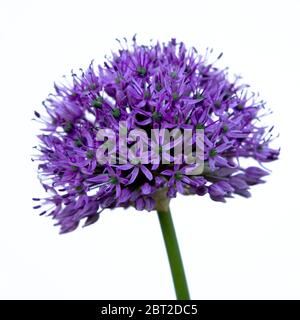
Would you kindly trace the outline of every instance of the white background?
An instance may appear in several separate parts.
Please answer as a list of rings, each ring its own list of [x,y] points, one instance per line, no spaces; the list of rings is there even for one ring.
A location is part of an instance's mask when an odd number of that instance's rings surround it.
[[[101,63],[105,54],[116,47],[115,37],[130,37],[136,32],[140,42],[148,43],[151,38],[166,41],[173,37],[201,50],[208,46],[224,53],[223,66],[230,66],[231,73],[240,73],[255,92],[259,91],[274,113],[271,119],[280,135],[276,144],[282,147],[280,160],[268,166],[274,172],[267,178],[268,183],[252,188],[253,198],[247,199],[237,197],[223,204],[211,201],[208,197],[179,197],[171,202],[171,206],[184,261],[192,299],[300,299],[299,140],[300,47],[299,42],[300,1],[187,1],[24,1],[0,0],[0,121],[1,171],[0,270],[0,299],[174,299],[174,294],[166,255],[156,213],[117,210],[104,212],[97,224],[61,237],[50,218],[39,217],[33,209],[31,198],[43,194],[36,176],[36,167],[30,160],[38,126],[31,120],[34,109],[41,111],[41,102],[53,88],[53,81],[60,81],[63,74],[68,74],[72,68],[87,67],[92,58]]]

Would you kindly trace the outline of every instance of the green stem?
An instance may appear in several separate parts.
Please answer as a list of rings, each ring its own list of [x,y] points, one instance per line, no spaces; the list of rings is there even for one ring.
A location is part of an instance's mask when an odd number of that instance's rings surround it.
[[[168,202],[163,203],[157,203],[157,211],[165,244],[168,256],[170,266],[172,274],[176,295],[178,300],[189,300],[190,298],[186,279],[184,269],[178,244],[175,230]]]

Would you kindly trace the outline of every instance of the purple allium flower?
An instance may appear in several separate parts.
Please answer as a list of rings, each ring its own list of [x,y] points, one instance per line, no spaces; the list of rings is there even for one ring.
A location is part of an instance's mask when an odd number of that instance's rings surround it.
[[[270,149],[269,144],[272,139],[271,129],[261,126],[258,120],[265,109],[265,102],[256,100],[256,95],[246,93],[247,86],[239,84],[239,78],[230,81],[226,70],[216,68],[214,64],[207,61],[207,56],[199,55],[195,49],[187,50],[184,44],[172,39],[169,43],[146,46],[138,45],[134,37],[132,47],[124,46],[101,66],[96,66],[92,63],[86,71],[81,70],[79,74],[72,73],[72,83],[68,85],[55,85],[55,94],[50,95],[43,104],[47,112],[47,117],[35,112],[36,118],[43,123],[43,133],[39,135],[40,143],[38,148],[40,152],[37,156],[40,179],[49,196],[43,199],[33,199],[41,203],[34,208],[45,208],[42,213],[52,216],[60,226],[62,233],[75,230],[81,219],[85,219],[85,225],[89,225],[97,221],[101,212],[107,208],[134,206],[137,210],[152,210],[156,208],[155,195],[160,189],[165,191],[169,198],[176,197],[176,193],[202,195],[208,192],[212,200],[221,201],[236,194],[249,197],[249,186],[264,182],[262,178],[269,173],[258,167],[242,167],[239,160],[243,158],[252,158],[259,163],[272,161],[278,158],[279,150]],[[188,175],[187,170],[190,165],[184,161],[180,164],[111,163],[100,164],[96,159],[97,148],[103,143],[96,138],[98,130],[102,128],[111,128],[118,135],[120,121],[125,122],[129,130],[142,129],[148,132],[152,129],[204,129],[204,171],[197,175]],[[161,158],[165,158],[167,150],[161,150]]]

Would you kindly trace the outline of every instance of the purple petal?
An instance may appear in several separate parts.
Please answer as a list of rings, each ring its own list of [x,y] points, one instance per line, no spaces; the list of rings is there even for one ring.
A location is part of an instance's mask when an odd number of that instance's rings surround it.
[[[244,190],[248,188],[248,184],[242,179],[238,177],[234,176],[229,179],[229,181],[230,185],[236,189]]]
[[[121,188],[120,184],[117,184],[116,187],[116,198],[119,198],[121,195]]]
[[[131,193],[128,189],[122,189],[121,194],[118,200],[120,204],[121,203],[128,201],[130,199]]]
[[[155,202],[151,197],[147,197],[145,200],[145,208],[147,211],[151,211],[154,210],[155,206]]]
[[[182,194],[184,194],[184,188],[182,182],[178,181],[176,181],[176,187],[179,193],[180,192]]]
[[[99,214],[95,214],[91,216],[88,216],[83,226],[84,227],[88,226],[92,224],[93,224],[98,221],[100,215]]]
[[[108,175],[104,174],[101,174],[96,176],[92,178],[87,179],[89,180],[89,181],[98,183],[107,182],[109,179]]]
[[[144,210],[145,206],[145,203],[142,197],[141,197],[137,199],[135,205],[137,210],[140,211]]]
[[[141,190],[144,195],[150,194],[151,192],[151,187],[149,183],[146,183],[142,185]]]
[[[143,165],[141,165],[141,169],[144,174],[147,178],[147,179],[151,181],[153,178],[153,176],[151,172]]]
[[[130,176],[131,176],[129,182],[128,180],[128,184],[132,184],[135,180],[139,172],[139,168],[137,167],[135,167],[131,173]]]
[[[116,165],[117,169],[122,170],[128,170],[134,167],[133,166],[132,164],[125,164],[123,165]]]
[[[226,192],[219,184],[215,183],[215,184],[210,185],[208,189],[209,194],[213,197],[215,198],[220,197],[224,197],[226,193]]]
[[[246,176],[250,177],[251,178],[260,178],[264,176],[269,175],[269,172],[266,171],[260,168],[256,167],[248,167],[245,171]]]
[[[175,173],[173,171],[169,170],[165,170],[160,173],[163,175],[171,176]]]

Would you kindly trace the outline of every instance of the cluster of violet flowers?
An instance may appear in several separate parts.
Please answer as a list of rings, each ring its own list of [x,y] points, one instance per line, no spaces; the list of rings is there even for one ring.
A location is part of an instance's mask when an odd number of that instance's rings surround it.
[[[81,219],[85,219],[84,227],[97,221],[101,212],[106,208],[127,207],[132,206],[139,210],[151,211],[156,208],[155,195],[163,189],[168,198],[174,198],[178,193],[186,195],[194,194],[202,196],[208,193],[212,200],[225,202],[225,198],[238,194],[248,198],[250,186],[264,182],[261,178],[269,173],[260,167],[241,167],[240,158],[251,158],[260,163],[276,160],[280,150],[270,149],[269,144],[272,139],[271,129],[260,125],[259,117],[267,112],[263,101],[256,101],[256,95],[248,93],[246,85],[239,84],[239,76],[230,82],[227,70],[215,68],[215,62],[208,63],[209,50],[202,57],[194,48],[187,50],[184,44],[173,39],[167,43],[146,46],[138,45],[134,36],[132,45],[128,46],[127,41],[121,44],[121,49],[105,62],[103,66],[94,66],[93,62],[86,71],[80,70],[79,74],[72,73],[72,83],[68,85],[55,85],[55,94],[51,94],[43,103],[47,112],[45,116],[35,111],[36,119],[43,123],[43,132],[38,136],[41,143],[36,147],[39,152],[35,159],[39,162],[38,169],[41,182],[48,194],[46,198],[34,198],[38,203],[34,208],[42,208],[40,213],[52,216],[61,228],[61,233],[69,232],[77,228]],[[198,175],[187,175],[188,163],[158,165],[137,163],[123,164],[99,164],[96,157],[96,150],[103,143],[95,138],[100,128],[111,128],[118,134],[120,120],[126,122],[128,130],[140,128],[148,132],[152,129],[204,129],[204,171]]]

